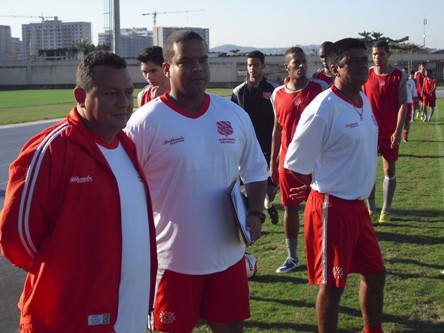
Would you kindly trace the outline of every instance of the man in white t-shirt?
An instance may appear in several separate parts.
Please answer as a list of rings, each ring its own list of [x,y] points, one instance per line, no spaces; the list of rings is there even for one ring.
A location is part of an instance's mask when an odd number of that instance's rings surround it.
[[[250,316],[248,284],[244,256],[245,249],[240,239],[234,223],[227,191],[233,180],[239,175],[245,185],[248,203],[247,225],[254,241],[260,237],[261,223],[266,216],[262,213],[268,175],[267,164],[255,135],[254,129],[248,114],[241,108],[227,99],[204,93],[210,78],[207,47],[200,35],[188,30],[182,30],[171,35],[164,47],[164,70],[171,83],[171,90],[138,110],[129,120],[126,131],[136,144],[138,157],[150,185],[155,219],[159,264],[154,320],[154,330],[162,332],[191,332],[200,319],[206,320],[213,331],[220,333],[243,333],[243,320]]]
[[[410,122],[413,121],[414,123],[414,118],[415,108],[419,108],[418,99],[416,88],[416,84],[414,78],[414,71],[407,72],[407,68],[403,68],[404,72],[409,75],[406,83],[407,97],[407,108],[406,117],[404,125],[403,138],[403,142],[408,142],[408,138],[410,127]]]
[[[365,51],[365,45],[357,39],[347,38],[334,43],[327,52],[327,62],[331,72],[335,77],[333,86],[319,95],[305,108],[288,149],[284,164],[305,186],[292,189],[293,196],[305,198],[307,189],[311,189],[304,214],[304,221],[309,283],[319,285],[316,307],[319,332],[335,332],[337,327],[339,304],[349,273],[361,273],[360,304],[366,333],[381,333],[383,294],[385,271],[379,247],[365,201],[372,189],[376,175],[378,126],[371,110],[369,102],[360,89],[368,77],[368,58]]]

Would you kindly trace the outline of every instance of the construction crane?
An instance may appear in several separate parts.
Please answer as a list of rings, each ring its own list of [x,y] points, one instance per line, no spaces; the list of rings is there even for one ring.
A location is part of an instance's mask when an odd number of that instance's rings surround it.
[[[0,17],[4,17],[19,18],[39,18],[43,21],[41,22],[45,22],[45,19],[51,18],[55,18],[55,16],[43,16],[43,14],[40,16],[29,16],[13,15],[0,15]]]
[[[153,17],[153,27],[156,27],[157,21],[157,15],[160,14],[166,14],[181,13],[185,13],[202,11],[204,10],[194,10],[176,11],[158,12],[155,10],[154,12],[148,13],[143,13],[141,14],[145,16],[150,15],[154,16]]]

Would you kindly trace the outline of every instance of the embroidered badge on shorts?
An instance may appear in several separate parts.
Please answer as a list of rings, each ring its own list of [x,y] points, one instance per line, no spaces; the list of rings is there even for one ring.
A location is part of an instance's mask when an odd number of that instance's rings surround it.
[[[335,279],[339,279],[343,277],[343,271],[342,267],[335,266],[334,268],[333,266],[333,275]]]
[[[176,317],[174,312],[169,311],[165,311],[161,313],[160,312],[159,318],[160,316],[160,321],[164,324],[171,324],[175,321]]]

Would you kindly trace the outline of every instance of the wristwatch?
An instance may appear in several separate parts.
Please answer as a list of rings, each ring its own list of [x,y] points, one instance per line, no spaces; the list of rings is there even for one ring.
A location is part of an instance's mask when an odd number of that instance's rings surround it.
[[[262,224],[263,223],[264,223],[266,218],[265,214],[259,211],[253,210],[247,213],[247,218],[251,216],[258,216]]]

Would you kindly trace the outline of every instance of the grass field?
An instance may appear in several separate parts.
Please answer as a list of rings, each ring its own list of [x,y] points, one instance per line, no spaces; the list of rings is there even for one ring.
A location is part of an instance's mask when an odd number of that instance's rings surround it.
[[[0,91],[0,125],[19,123],[38,120],[53,119],[65,117],[75,104],[72,89],[61,89],[47,90],[44,89],[40,90],[12,91]],[[231,96],[231,89],[208,89],[208,92],[217,94],[223,96]],[[134,99],[141,89],[134,91]],[[134,106],[138,105],[135,101]]]
[[[444,266],[444,100],[438,100],[438,108],[431,123],[416,122],[411,125],[410,142],[401,144],[397,172],[398,183],[393,204],[392,222],[374,225],[379,240],[387,270],[383,324],[385,333],[411,332],[444,333],[444,275],[440,273]],[[286,257],[282,221],[273,226],[268,219],[263,226],[263,237],[248,250],[258,258],[259,270],[257,276],[250,280],[251,304],[252,316],[246,323],[246,332],[286,333],[295,332],[316,332],[315,302],[317,287],[308,285],[306,268],[302,267],[296,272],[279,275],[274,272]],[[0,124],[64,117],[73,104],[72,92],[68,90],[27,92],[0,92]],[[361,332],[362,324],[357,295],[360,278],[356,275],[350,275],[341,303],[338,332]],[[377,203],[381,206],[382,170],[379,164],[377,184]],[[298,250],[301,261],[305,263],[302,225]],[[210,332],[205,325],[200,325],[194,333]],[[226,89],[214,92],[227,96],[231,92]],[[282,207],[277,203],[281,219],[283,214]],[[274,203],[281,202],[278,197]]]

